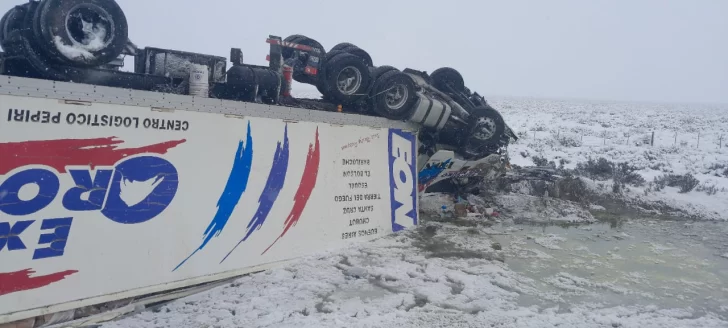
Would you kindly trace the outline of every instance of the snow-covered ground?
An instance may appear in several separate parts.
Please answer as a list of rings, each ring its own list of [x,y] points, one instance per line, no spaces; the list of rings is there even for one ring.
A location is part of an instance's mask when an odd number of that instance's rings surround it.
[[[728,246],[723,237],[728,233],[728,224],[721,222],[666,222],[635,218],[622,225],[597,224],[589,212],[579,209],[544,211],[533,197],[502,196],[493,202],[537,221],[581,222],[577,228],[514,224],[506,208],[498,219],[471,218],[452,222],[440,216],[452,214],[449,197],[432,194],[422,200],[424,227],[333,252],[318,254],[272,270],[243,277],[234,283],[102,325],[106,328],[189,327],[584,327],[728,327]],[[720,132],[728,135],[728,108],[716,109],[687,106],[558,102],[538,100],[492,99],[493,105],[501,109],[510,126],[523,136],[510,150],[513,164],[533,166],[533,155],[557,162],[563,158],[571,168],[590,157],[603,156],[615,162],[626,161],[644,168],[638,172],[649,180],[665,172],[694,174],[704,185],[710,181],[720,187],[728,187],[728,178],[715,166],[728,165],[728,148],[714,144]],[[662,199],[687,209],[690,205],[710,219],[727,219],[728,195],[724,190],[711,195],[703,191],[680,193],[674,188],[644,192],[645,187],[629,187],[628,196]],[[644,145],[644,139],[656,130],[655,146]],[[689,138],[701,132],[700,147]],[[594,181],[593,185],[605,184],[605,192],[612,192],[608,182]],[[671,143],[677,130],[679,139],[675,147]]]
[[[641,187],[630,186],[625,195],[630,198],[662,202],[700,216],[705,219],[728,220],[728,106],[588,102],[497,98],[490,100],[492,105],[500,110],[509,125],[519,135],[520,140],[509,147],[512,164],[524,166],[534,165],[533,156],[542,157],[559,165],[563,159],[565,168],[575,168],[577,163],[601,157],[616,163],[625,162],[638,168],[639,172],[649,183],[662,174],[691,174],[701,183],[690,192],[682,193],[676,187],[667,187],[660,191],[650,190],[648,184]],[[611,191],[611,181],[594,183],[607,191]],[[650,145],[653,131],[655,144]],[[705,191],[713,186],[715,193]]]
[[[659,302],[648,298],[651,303],[604,306],[623,296],[643,295],[642,288],[632,288],[632,283],[650,282],[639,268],[625,274],[624,280],[601,275],[596,279],[588,274],[577,274],[566,268],[549,268],[548,263],[578,265],[587,261],[592,270],[622,261],[613,256],[608,257],[577,248],[571,250],[585,255],[578,258],[560,258],[558,263],[549,253],[564,248],[564,238],[531,231],[527,236],[512,235],[511,242],[500,251],[494,250],[492,236],[504,233],[493,229],[468,228],[444,224],[430,238],[426,233],[385,237],[377,241],[332,253],[306,258],[288,266],[241,278],[232,284],[180,300],[153,311],[147,311],[102,327],[111,328],[156,327],[509,327],[727,327],[724,308],[723,318],[698,308],[692,289],[676,293],[681,297],[688,296],[679,307],[658,306]],[[506,256],[523,252],[519,260],[541,265],[526,266],[533,272],[524,274],[516,273],[502,259]],[[695,281],[703,277],[684,277],[683,284],[706,284],[725,295],[726,291],[719,281]],[[533,238],[538,248],[526,247],[526,238]],[[609,296],[600,299],[586,298],[592,294]],[[569,303],[579,297],[585,297],[588,301]],[[541,269],[544,274],[535,280]]]

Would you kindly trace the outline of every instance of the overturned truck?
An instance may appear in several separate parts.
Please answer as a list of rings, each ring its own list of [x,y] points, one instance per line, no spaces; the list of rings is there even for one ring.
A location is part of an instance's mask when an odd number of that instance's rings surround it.
[[[266,40],[270,45],[269,66],[245,65],[241,49],[231,49],[230,58],[232,65],[228,70],[225,57],[149,47],[140,49],[129,40],[126,16],[114,0],[61,0],[55,1],[31,1],[14,7],[3,16],[0,25],[0,44],[3,50],[0,61],[0,74],[123,88],[164,92],[305,108],[313,110],[341,110],[357,114],[378,116],[393,120],[413,122],[421,126],[419,154],[430,156],[442,149],[451,150],[464,160],[480,159],[497,152],[516,137],[497,110],[491,107],[482,96],[466,87],[462,75],[453,68],[443,67],[429,74],[409,68],[402,70],[386,65],[376,66],[369,53],[351,43],[340,43],[327,50],[314,39],[301,35],[294,35],[284,38],[271,36]],[[297,82],[315,85],[323,97],[317,100],[290,98],[291,77]],[[134,56],[134,72],[121,71],[125,56]]]
[[[515,137],[500,115],[479,94],[469,91],[458,71],[445,67],[430,73],[382,65],[376,66],[370,54],[353,44],[341,43],[327,50],[312,38],[300,35],[266,38],[270,48],[267,67],[245,64],[242,50],[233,47],[228,58],[153,47],[139,48],[129,40],[125,15],[115,0],[46,0],[25,2],[10,9],[0,20],[0,283],[0,327],[43,327],[62,322],[64,326],[82,326],[203,290],[240,275],[260,271],[300,257],[393,233],[418,225],[418,194],[442,182],[464,187],[501,173],[507,161],[506,145]],[[319,100],[291,97],[292,81],[313,85],[323,94]],[[134,56],[133,71],[122,71],[125,56]]]

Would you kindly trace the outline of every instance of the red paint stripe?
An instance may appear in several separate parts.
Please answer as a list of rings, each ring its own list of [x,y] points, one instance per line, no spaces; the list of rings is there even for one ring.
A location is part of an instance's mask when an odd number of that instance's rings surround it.
[[[64,279],[68,276],[78,272],[77,270],[68,270],[51,274],[33,277],[29,276],[36,272],[32,269],[25,269],[20,271],[5,273],[0,273],[0,295],[3,295],[15,292],[39,288],[46,286]]]
[[[65,166],[70,165],[84,165],[93,168],[100,165],[109,166],[128,156],[144,153],[164,154],[170,149],[186,141],[186,139],[164,142],[136,148],[117,148],[118,144],[124,143],[123,139],[119,140],[114,137],[82,139],[66,139],[0,143],[0,175],[4,175],[16,168],[34,164],[50,166],[62,173],[66,173]]]
[[[285,222],[285,226],[283,231],[269,247],[265,249],[261,255],[266,253],[278,240],[284,236],[291,227],[296,225],[299,220],[316,184],[317,176],[319,168],[320,158],[320,149],[318,129],[317,127],[315,137],[315,145],[309,145],[309,149],[305,166],[301,181],[298,189],[294,197],[294,204],[292,209]]]

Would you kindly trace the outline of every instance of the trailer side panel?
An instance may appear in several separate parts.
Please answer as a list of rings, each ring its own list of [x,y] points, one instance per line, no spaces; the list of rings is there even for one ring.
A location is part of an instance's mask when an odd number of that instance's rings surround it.
[[[261,112],[260,116],[223,115],[231,102],[208,99],[199,100],[197,105],[188,106],[190,96],[181,96],[177,105],[167,102],[161,108],[140,104],[146,100],[127,95],[102,94],[94,87],[53,83],[64,88],[77,88],[77,93],[64,96],[37,89],[12,89],[8,81],[0,91],[0,147],[0,310],[0,323],[220,279],[254,271],[306,255],[376,238],[417,224],[415,158],[416,134],[401,126],[373,128],[346,121],[346,115],[335,113],[306,114],[306,110],[250,104],[242,105]],[[288,116],[318,115],[319,119],[287,121],[285,111],[301,111]]]

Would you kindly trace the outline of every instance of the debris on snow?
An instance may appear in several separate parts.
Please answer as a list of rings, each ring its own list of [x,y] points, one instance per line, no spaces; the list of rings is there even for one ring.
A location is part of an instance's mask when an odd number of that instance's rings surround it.
[[[508,194],[506,195],[497,195],[494,199],[498,207],[502,209],[503,214],[516,221],[537,222],[552,222],[557,221],[571,223],[596,222],[592,214],[577,203],[558,199],[539,197],[520,194]]]

